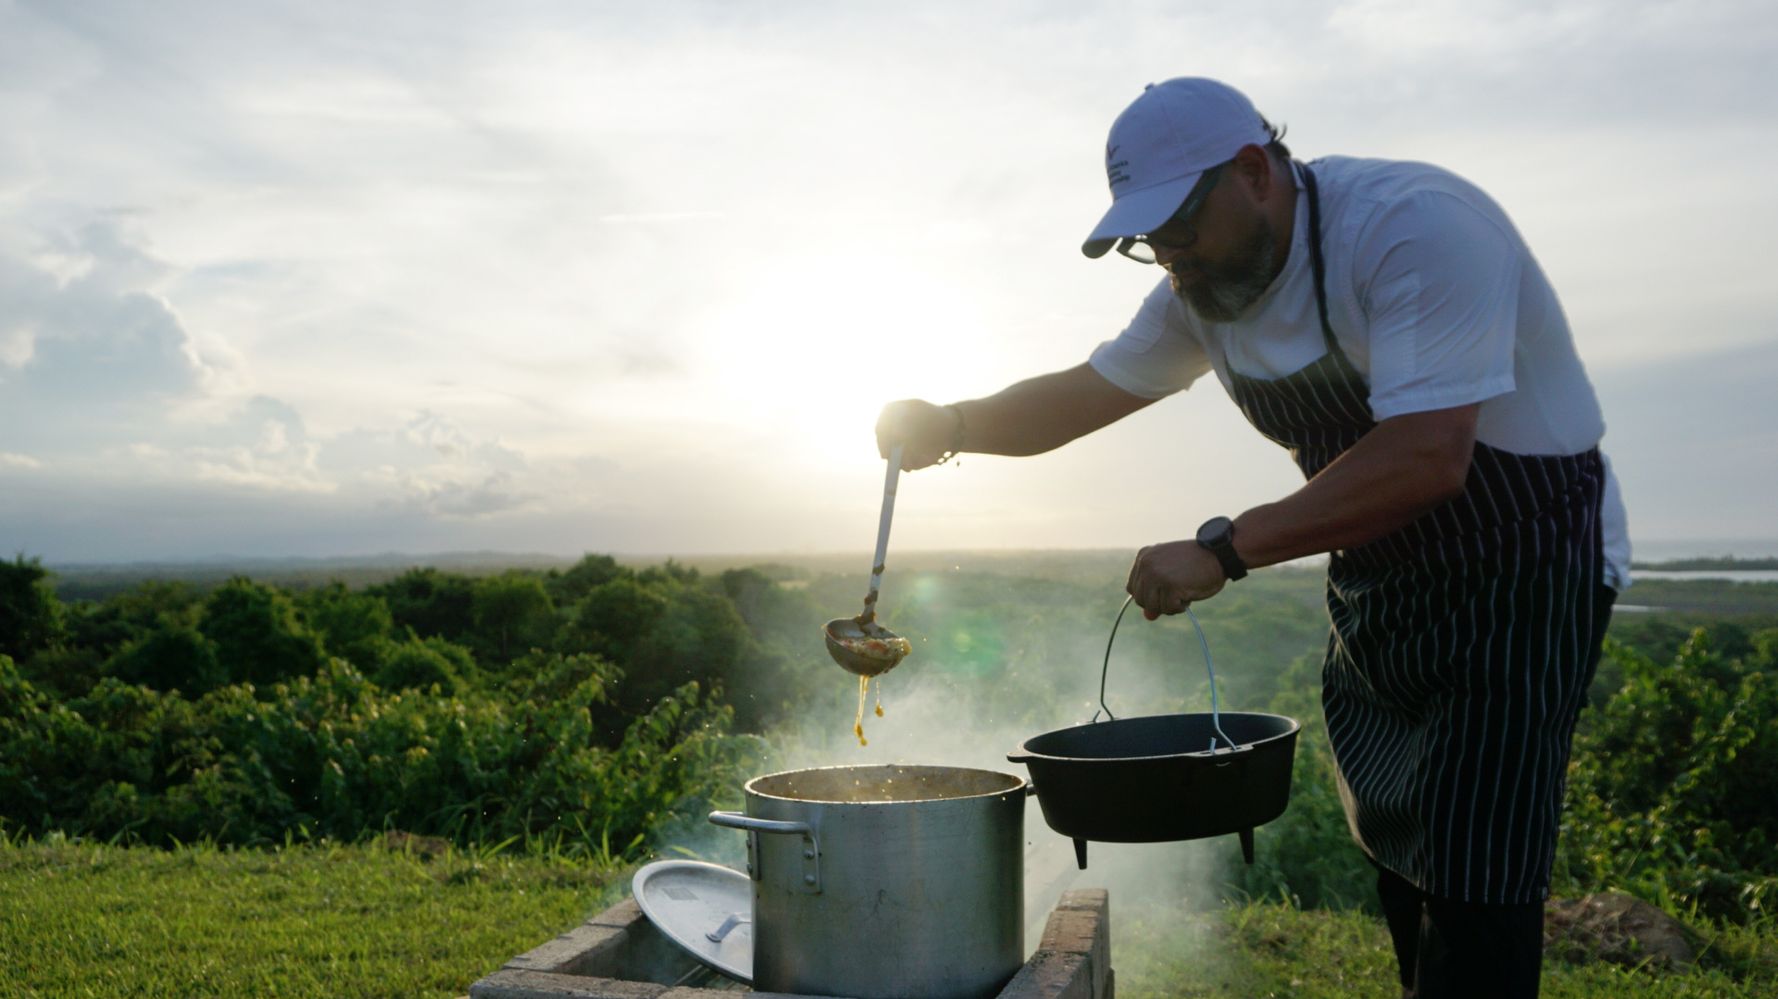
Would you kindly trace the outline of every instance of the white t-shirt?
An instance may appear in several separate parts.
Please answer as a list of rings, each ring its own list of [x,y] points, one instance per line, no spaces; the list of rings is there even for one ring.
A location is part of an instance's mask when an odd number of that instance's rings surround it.
[[[1421,163],[1330,157],[1312,162],[1318,184],[1329,320],[1343,352],[1368,382],[1373,419],[1479,403],[1477,438],[1488,445],[1522,455],[1579,454],[1599,443],[1604,431],[1602,413],[1554,291],[1523,240],[1499,206],[1480,189],[1445,170]],[[1144,398],[1158,398],[1188,387],[1209,370],[1228,388],[1231,372],[1270,381],[1291,374],[1325,355],[1308,246],[1308,202],[1299,169],[1295,226],[1286,266],[1260,298],[1232,323],[1201,321],[1161,279],[1122,334],[1097,346],[1089,363],[1116,386]],[[1603,519],[1607,583],[1620,590],[1628,585],[1630,552],[1622,497],[1607,461]]]

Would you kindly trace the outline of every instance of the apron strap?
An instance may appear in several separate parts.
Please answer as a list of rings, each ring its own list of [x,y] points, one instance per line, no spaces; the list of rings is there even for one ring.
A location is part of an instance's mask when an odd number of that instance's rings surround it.
[[[1325,288],[1325,266],[1321,243],[1320,212],[1317,181],[1311,168],[1306,163],[1301,164],[1309,205],[1309,248],[1318,312],[1325,343],[1330,354],[1343,356],[1331,326]]]

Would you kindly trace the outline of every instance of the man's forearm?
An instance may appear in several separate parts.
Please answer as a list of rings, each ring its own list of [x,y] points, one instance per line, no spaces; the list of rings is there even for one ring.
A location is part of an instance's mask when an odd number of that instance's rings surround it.
[[[1380,424],[1296,492],[1277,502],[1254,507],[1235,519],[1235,550],[1251,568],[1354,547],[1392,533],[1463,490],[1474,443],[1474,406],[1436,413],[1419,414]]]
[[[1085,364],[1018,382],[993,395],[954,404],[962,411],[966,430],[964,443],[966,451],[1013,456],[1033,455],[1052,450],[1147,406],[1151,401],[1119,390]]]

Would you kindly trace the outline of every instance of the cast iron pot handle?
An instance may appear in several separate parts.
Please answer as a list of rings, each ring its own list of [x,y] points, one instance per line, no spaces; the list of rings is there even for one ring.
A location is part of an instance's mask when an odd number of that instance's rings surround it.
[[[1220,716],[1215,676],[1207,641],[1200,623],[1188,606],[1184,611],[1193,624],[1202,649],[1208,673],[1212,705],[1213,728],[1217,736],[1223,739],[1229,750],[1239,749],[1238,745],[1224,733],[1220,726]],[[1099,700],[1100,708],[1089,720],[1097,723],[1101,710],[1108,720],[1116,720],[1105,702],[1105,691],[1111,650],[1117,629],[1123,616],[1133,601],[1133,593],[1124,601],[1115,619],[1107,644],[1102,670]],[[1211,752],[1215,751],[1214,739],[1212,739]]]

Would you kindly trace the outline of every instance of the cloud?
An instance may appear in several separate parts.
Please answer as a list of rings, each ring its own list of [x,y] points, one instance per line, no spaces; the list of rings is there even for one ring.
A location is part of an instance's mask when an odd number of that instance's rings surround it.
[[[133,481],[225,489],[240,499],[277,494],[339,495],[369,506],[397,507],[416,514],[462,520],[520,508],[536,496],[518,483],[527,466],[520,452],[465,429],[436,412],[423,410],[386,429],[361,428],[330,436],[313,434],[295,404],[267,393],[230,397],[233,384],[251,381],[250,372],[224,372],[202,353],[180,317],[155,288],[179,272],[146,250],[124,219],[106,217],[42,236],[34,255],[0,254],[0,426],[0,469],[43,472],[39,454],[56,454],[60,465],[91,487],[128,490]]]
[[[538,498],[537,493],[521,488],[520,481],[533,471],[521,453],[494,440],[478,439],[438,413],[420,412],[396,429],[382,430],[360,428],[327,443],[320,458],[324,467],[340,478],[368,488],[378,505],[442,517],[469,519],[520,510]]]
[[[147,438],[168,406],[199,396],[217,373],[201,354],[171,306],[150,287],[166,269],[125,236],[120,221],[100,218],[49,242],[45,251],[73,276],[58,279],[52,267],[0,251],[0,397],[0,443],[37,450],[90,448],[96,444],[126,443]]]
[[[321,466],[330,473],[348,476],[376,474],[380,470],[407,469],[427,469],[460,477],[470,471],[469,478],[480,478],[482,473],[515,473],[527,467],[522,453],[497,441],[476,436],[438,412],[421,410],[394,427],[357,427],[328,440],[319,458]]]
[[[320,475],[316,460],[321,445],[310,439],[300,414],[286,402],[266,396],[256,396],[248,400],[222,422],[195,428],[192,441],[178,452],[180,458],[189,463],[197,479],[264,490],[324,493],[336,492],[338,485]]]
[[[537,498],[536,494],[521,493],[514,490],[511,475],[495,472],[478,481],[467,482],[455,481],[426,482],[422,476],[406,476],[410,491],[407,506],[429,514],[457,518],[473,518],[520,510]]]

